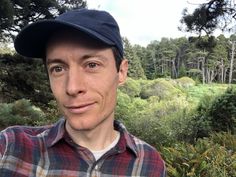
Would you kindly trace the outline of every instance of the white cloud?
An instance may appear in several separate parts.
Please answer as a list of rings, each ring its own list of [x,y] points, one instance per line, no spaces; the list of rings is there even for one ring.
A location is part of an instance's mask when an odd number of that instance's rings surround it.
[[[147,45],[150,41],[155,40],[159,40],[163,37],[170,37],[174,38],[184,36],[187,34],[178,31],[177,27],[180,25],[180,21],[182,14],[183,9],[189,5],[186,0],[179,0],[174,2],[173,0],[137,0],[87,0],[89,8],[93,8],[108,11],[114,16],[118,23],[120,27],[122,36],[127,37],[133,45],[134,44]]]

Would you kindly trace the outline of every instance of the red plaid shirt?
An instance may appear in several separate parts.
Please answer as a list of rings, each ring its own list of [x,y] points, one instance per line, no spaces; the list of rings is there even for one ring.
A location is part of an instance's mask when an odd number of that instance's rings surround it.
[[[123,125],[115,120],[114,127],[122,134],[117,145],[96,161],[93,155],[89,150],[74,143],[70,138],[64,128],[65,121],[63,118],[55,124],[51,126],[36,127],[16,126],[8,128],[0,133],[0,177],[10,177],[14,176],[19,177],[41,177],[45,176],[56,177],[60,176],[67,177],[109,177],[113,176],[126,177],[142,176],[155,177],[165,177],[165,165],[159,154],[154,148],[128,133]]]

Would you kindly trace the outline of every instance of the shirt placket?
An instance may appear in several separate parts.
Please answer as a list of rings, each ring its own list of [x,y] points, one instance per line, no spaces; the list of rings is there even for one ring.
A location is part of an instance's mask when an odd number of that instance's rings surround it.
[[[95,161],[91,169],[90,177],[102,177],[103,174],[102,174],[101,170],[103,163],[106,159],[107,158],[111,156],[116,155],[118,153],[122,153],[122,151],[117,148],[114,148],[112,149],[105,154],[97,161]]]
[[[99,164],[95,164],[93,168],[92,169],[90,177],[101,177],[100,165]]]

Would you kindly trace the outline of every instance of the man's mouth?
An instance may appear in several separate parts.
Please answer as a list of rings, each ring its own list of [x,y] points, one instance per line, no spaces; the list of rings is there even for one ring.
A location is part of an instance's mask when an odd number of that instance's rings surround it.
[[[87,103],[76,105],[66,105],[65,108],[71,113],[76,114],[80,114],[84,113],[89,110],[93,108],[91,107],[93,107],[95,103],[93,102],[89,103]]]

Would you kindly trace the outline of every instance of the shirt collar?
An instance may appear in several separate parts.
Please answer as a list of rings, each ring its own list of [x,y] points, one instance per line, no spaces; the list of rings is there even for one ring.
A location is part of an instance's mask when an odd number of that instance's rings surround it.
[[[137,147],[132,135],[128,132],[125,126],[120,122],[116,120],[115,119],[114,124],[115,130],[119,131],[121,133],[121,137],[119,142],[118,143],[118,149],[119,147],[121,151],[125,150],[126,147],[130,149],[137,157],[138,154]]]
[[[64,136],[66,131],[65,130],[65,119],[61,118],[63,119],[61,119],[52,126],[47,133],[46,137],[45,135],[45,140],[47,147],[51,147],[61,140]]]
[[[68,135],[65,129],[65,119],[63,118],[56,123],[46,132],[48,134],[45,136],[45,140],[47,147],[51,147],[61,140],[67,137],[68,139]],[[114,126],[115,130],[119,131],[121,135],[120,141],[118,143],[118,148],[122,151],[126,149],[127,146],[137,157],[137,148],[136,144],[133,139],[131,134],[127,131],[126,127],[120,122],[116,120],[114,122]]]

